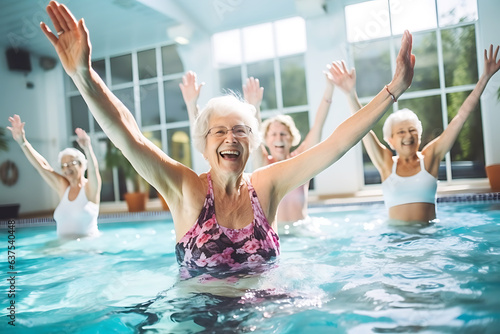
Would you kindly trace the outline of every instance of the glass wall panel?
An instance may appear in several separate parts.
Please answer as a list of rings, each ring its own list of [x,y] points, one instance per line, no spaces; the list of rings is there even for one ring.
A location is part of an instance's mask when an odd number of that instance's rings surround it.
[[[127,54],[121,56],[110,58],[110,62],[112,85],[116,85],[118,84],[131,82],[133,81],[132,62],[132,58],[131,54]]]
[[[395,35],[402,35],[406,29],[413,33],[419,31],[437,28],[437,20],[436,15],[435,0],[399,0],[391,2],[391,12],[392,34]]]
[[[459,23],[476,21],[478,18],[477,1],[473,0],[438,0],[437,2],[439,21],[439,25],[442,27]]]
[[[137,53],[138,65],[139,80],[157,77],[156,56],[155,49],[151,49],[143,51]]]
[[[175,79],[175,80],[164,81],[164,93],[165,103],[166,121],[169,122],[185,121],[189,119],[186,106],[183,100],[179,85],[183,79]]]
[[[227,68],[219,70],[219,74],[220,86],[223,94],[230,90],[242,96],[243,96],[242,91],[242,84],[241,69],[238,65],[238,67]]]
[[[213,35],[212,39],[215,67],[224,67],[237,65],[242,63],[242,58],[241,41],[240,30],[236,29],[219,33]]]
[[[190,141],[190,136],[189,127],[183,127],[181,128],[171,129],[167,130],[168,146],[168,153],[170,157],[183,164],[189,167],[192,167],[192,157]]]
[[[413,45],[412,52],[418,60],[415,64],[413,81],[407,92],[418,91],[429,89],[436,89],[440,87],[439,74],[439,66],[437,50],[437,41],[436,34],[433,30],[433,32],[413,34]],[[398,37],[395,41],[396,50],[394,51],[398,52],[401,44],[401,39]]]
[[[245,62],[254,62],[260,60],[274,58],[275,54],[274,49],[274,38],[271,23],[266,23],[264,24],[256,25],[245,28],[242,29],[243,37],[243,42],[244,58]]]
[[[348,41],[352,43],[362,41],[390,36],[390,24],[388,6],[388,0],[375,0],[373,1],[368,1],[357,4],[351,5],[345,7],[345,15]]]
[[[450,152],[452,164],[452,175],[453,179],[469,178],[486,177],[485,170],[485,162],[482,123],[481,110],[479,104],[469,116],[458,136]],[[471,91],[464,91],[455,93],[447,94],[448,114],[449,121],[456,116],[459,109]]]
[[[184,67],[177,50],[177,45],[169,45],[161,48],[162,63],[163,69],[163,74],[166,75],[171,74],[180,73],[184,72]]]
[[[146,126],[151,125],[160,124],[159,96],[158,95],[158,85],[155,83],[153,84],[142,85],[140,88],[140,98],[142,126]]]
[[[82,96],[78,95],[76,96],[70,97],[71,127],[69,130],[69,133],[74,134],[75,128],[81,128],[87,132],[91,131],[90,130],[89,123],[89,114],[87,105],[84,100]]]
[[[378,94],[381,89],[392,80],[392,74],[389,40],[378,40],[369,42],[359,43],[352,45],[354,59],[356,72],[356,86],[359,96],[372,96]]]
[[[248,77],[254,77],[259,79],[260,86],[264,88],[263,100],[260,108],[263,111],[277,108],[276,91],[276,82],[274,74],[274,69],[273,60],[270,60],[247,65],[247,69]]]
[[[303,55],[298,55],[296,56],[291,56],[280,59],[281,80],[282,88],[283,106],[287,107],[303,105],[307,105],[308,101],[307,96],[307,91],[305,75],[305,64]]]
[[[443,30],[441,32],[443,47],[443,51],[445,78],[445,82],[447,87],[464,85],[469,84],[475,84],[478,79],[477,56],[476,50],[477,50],[475,39],[475,29],[473,25]]]

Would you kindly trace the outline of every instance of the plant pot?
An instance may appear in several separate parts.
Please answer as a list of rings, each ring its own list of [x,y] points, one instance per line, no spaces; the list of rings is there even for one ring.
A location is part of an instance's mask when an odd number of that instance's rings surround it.
[[[138,212],[145,211],[146,209],[146,205],[148,197],[148,193],[139,192],[135,192],[133,193],[126,193],[125,192],[124,197],[127,203],[129,213],[130,212]]]
[[[158,198],[160,199],[162,206],[163,210],[165,211],[169,211],[169,209],[168,205],[163,197],[159,192],[158,194]]]
[[[496,192],[500,191],[500,164],[493,164],[495,165],[490,165],[485,167],[487,176],[489,180],[491,189]]]

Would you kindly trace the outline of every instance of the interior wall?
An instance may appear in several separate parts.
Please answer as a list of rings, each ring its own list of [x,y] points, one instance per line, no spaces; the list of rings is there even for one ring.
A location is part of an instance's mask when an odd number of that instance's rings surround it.
[[[500,131],[497,130],[500,126],[500,102],[497,97],[497,92],[500,85],[500,73],[496,73],[490,80],[481,98],[482,113],[485,154],[486,165],[500,164],[500,149],[497,147],[500,142]],[[500,8],[500,2],[491,0],[478,0],[479,30],[477,34],[478,38],[478,48],[480,51],[478,55],[478,60],[481,61],[480,66],[481,74],[483,69],[483,65],[482,60],[484,56],[483,51],[492,44],[495,46],[500,45],[500,41],[498,15]]]
[[[39,66],[39,60],[36,56],[30,55],[32,70],[29,74],[9,70],[6,59],[5,52],[0,52],[0,100],[2,104],[0,111],[0,126],[4,127],[9,126],[8,117],[18,113],[25,124],[26,138],[41,155],[53,166],[57,165],[57,157],[61,135],[60,130],[60,123],[64,116],[60,114],[64,109],[64,93],[62,83],[62,69],[59,64],[54,69],[46,71]],[[19,171],[18,183],[10,187],[0,183],[0,205],[20,203],[20,213],[25,213],[52,210],[56,207],[58,200],[57,196],[42,179],[38,173],[27,160],[19,146],[12,138],[10,131],[6,129],[9,150],[0,152],[0,164],[9,159],[16,164]],[[32,88],[27,87],[28,82],[33,84]]]
[[[340,2],[330,2],[326,13],[306,19],[307,42],[306,65],[306,74],[308,97],[310,106],[309,121],[313,124],[316,111],[322,99],[326,84],[325,74],[323,72],[327,70],[326,65],[334,61],[345,60],[348,66],[353,67],[348,61],[348,51],[347,47],[343,6]],[[337,162],[315,177],[315,189],[309,193],[316,195],[347,194],[355,192],[364,185],[362,166],[361,146],[358,144],[349,151]],[[342,122],[351,115],[345,95],[340,89],[335,89],[330,110],[322,134],[322,139],[327,138],[336,128]]]

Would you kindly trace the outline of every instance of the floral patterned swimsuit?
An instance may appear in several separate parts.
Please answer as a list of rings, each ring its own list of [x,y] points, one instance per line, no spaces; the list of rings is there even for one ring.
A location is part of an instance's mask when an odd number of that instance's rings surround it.
[[[244,179],[247,185],[254,215],[253,222],[241,229],[233,229],[221,226],[217,222],[215,211],[213,188],[210,173],[207,173],[208,191],[203,207],[197,221],[176,245],[176,255],[178,263],[182,266],[181,271],[181,277],[188,278],[213,270],[230,272],[262,264],[279,255],[279,238],[267,221],[254,189],[249,180]]]

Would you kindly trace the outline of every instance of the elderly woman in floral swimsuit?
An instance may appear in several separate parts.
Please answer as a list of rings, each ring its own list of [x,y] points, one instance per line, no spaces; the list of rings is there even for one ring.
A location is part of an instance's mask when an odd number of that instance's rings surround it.
[[[208,268],[218,269],[237,268],[267,261],[279,255],[276,216],[278,205],[284,196],[334,163],[363,137],[400,95],[410,86],[415,59],[411,52],[412,38],[410,32],[405,32],[397,61],[397,67],[393,80],[366,106],[339,126],[326,140],[290,159],[258,169],[251,174],[244,174],[244,169],[250,154],[259,144],[258,126],[251,112],[255,113],[254,107],[229,96],[213,98],[200,113],[193,132],[195,144],[210,165],[209,172],[198,175],[192,170],[171,158],[142,134],[133,116],[123,103],[116,98],[91,66],[91,48],[88,31],[83,20],[77,21],[65,6],[51,0],[47,10],[55,29],[55,35],[45,23],[41,23],[41,28],[56,50],[66,72],[72,79],[88,105],[91,112],[104,131],[140,174],[166,199],[172,214],[177,241],[176,251],[178,261],[184,269],[193,270]]]

